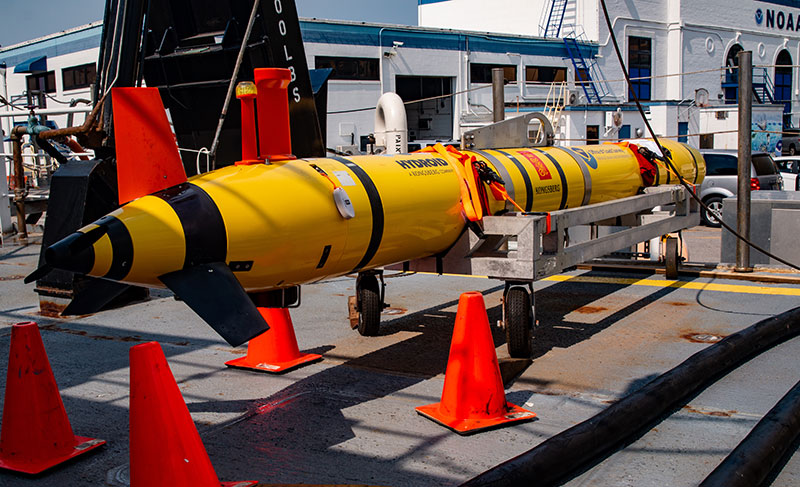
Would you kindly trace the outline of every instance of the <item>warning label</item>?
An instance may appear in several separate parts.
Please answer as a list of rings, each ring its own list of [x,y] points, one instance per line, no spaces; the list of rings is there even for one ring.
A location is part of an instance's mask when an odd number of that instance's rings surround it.
[[[525,157],[535,168],[540,179],[541,180],[547,180],[552,179],[552,175],[546,165],[538,156],[533,153],[529,151],[519,151],[518,153]]]

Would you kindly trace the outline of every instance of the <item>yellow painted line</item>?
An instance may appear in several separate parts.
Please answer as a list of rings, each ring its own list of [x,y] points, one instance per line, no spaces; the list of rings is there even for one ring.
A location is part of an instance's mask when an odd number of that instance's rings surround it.
[[[543,279],[544,281],[616,284],[665,288],[669,287],[696,290],[750,294],[758,294],[790,296],[800,296],[800,288],[755,286],[730,284],[704,283],[683,281],[627,278],[620,278],[585,276],[556,275]]]

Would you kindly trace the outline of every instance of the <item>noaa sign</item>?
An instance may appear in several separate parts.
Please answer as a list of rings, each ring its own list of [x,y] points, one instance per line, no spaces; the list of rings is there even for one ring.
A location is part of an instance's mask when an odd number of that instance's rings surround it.
[[[800,31],[800,12],[794,12],[787,10],[775,8],[757,8],[754,17],[755,23],[760,26],[770,29],[790,31]],[[800,8],[800,2],[793,0],[757,0],[762,2],[784,6]]]

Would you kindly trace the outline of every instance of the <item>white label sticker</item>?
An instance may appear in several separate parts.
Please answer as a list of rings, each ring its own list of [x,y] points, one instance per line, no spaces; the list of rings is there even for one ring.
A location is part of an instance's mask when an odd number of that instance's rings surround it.
[[[356,184],[348,172],[344,171],[333,171],[333,173],[339,181],[341,186],[356,186]]]

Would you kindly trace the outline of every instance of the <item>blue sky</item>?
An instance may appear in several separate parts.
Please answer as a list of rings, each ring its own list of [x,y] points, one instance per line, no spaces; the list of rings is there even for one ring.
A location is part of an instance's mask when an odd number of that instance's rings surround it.
[[[0,16],[0,46],[7,46],[102,19],[106,0],[35,0],[35,7],[31,2],[16,0],[2,0],[2,16]],[[296,0],[300,17],[309,17],[391,23],[409,25],[417,25],[417,0]]]

